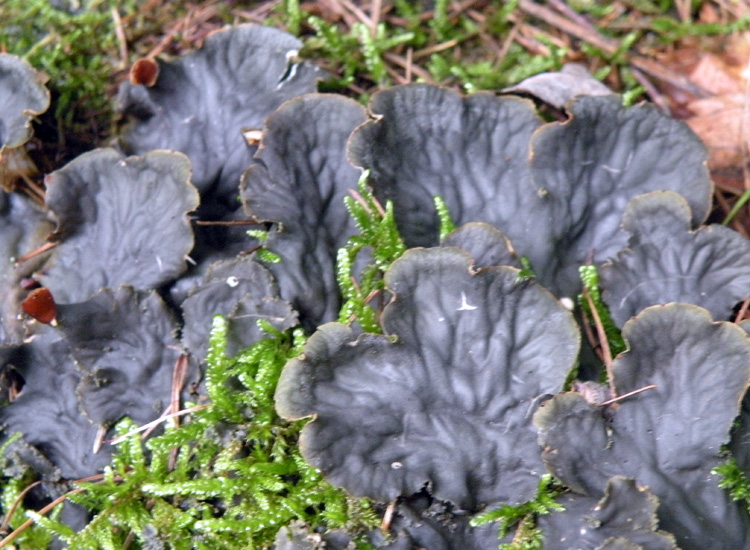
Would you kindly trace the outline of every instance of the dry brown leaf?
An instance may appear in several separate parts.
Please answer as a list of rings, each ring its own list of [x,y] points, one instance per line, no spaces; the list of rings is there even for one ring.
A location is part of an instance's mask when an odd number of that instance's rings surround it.
[[[683,119],[704,142],[709,150],[709,168],[714,172],[730,168],[740,168],[746,160],[750,135],[750,108],[746,77],[750,50],[750,33],[738,33],[713,44],[712,51],[704,51],[708,44],[686,46],[672,52],[668,59],[661,60],[673,69],[686,75],[694,83],[711,94],[709,97],[697,98],[665,89],[672,102],[676,116]],[[738,182],[736,187],[743,187],[744,183]]]
[[[685,121],[691,128],[703,141],[709,149],[709,167],[712,171],[732,166],[741,166],[743,162],[743,147],[747,147],[748,135],[750,128],[750,112],[746,104],[747,100],[746,95],[740,92],[718,95],[711,97],[692,101],[686,106],[694,114]]]
[[[741,70],[744,66],[738,67],[733,63],[729,63],[726,59],[716,54],[708,53],[704,53],[700,55],[698,63],[689,75],[690,80],[702,88],[713,94],[728,94],[742,92],[744,85],[741,79]]]

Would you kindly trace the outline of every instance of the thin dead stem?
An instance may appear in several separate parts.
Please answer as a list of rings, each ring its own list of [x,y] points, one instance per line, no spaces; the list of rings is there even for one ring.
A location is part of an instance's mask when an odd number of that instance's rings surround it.
[[[651,384],[624,394],[619,396],[614,397],[610,399],[599,404],[601,406],[606,406],[623,400],[627,398],[638,394],[650,389],[656,389],[658,385]]]
[[[0,534],[7,535],[10,522],[12,519],[15,511],[29,492],[35,487],[41,484],[41,479],[32,483],[22,490],[16,498],[10,508],[6,512],[2,523],[0,526]]]
[[[17,266],[24,262],[29,260],[50,250],[58,245],[58,241],[46,243],[35,250],[17,259],[15,266]]]
[[[748,147],[750,144],[748,122],[748,118],[750,115],[750,77],[745,80],[745,86],[743,102],[742,117],[740,125],[742,168],[744,188],[746,193],[750,191],[750,159],[748,153]],[[747,64],[746,71],[750,74],[750,58]],[[747,206],[750,213],[750,203]]]
[[[33,518],[25,522],[11,533],[0,541],[0,549],[8,545],[36,522]],[[40,515],[45,515],[67,499],[71,495],[79,493],[83,491],[83,488],[76,488],[62,495],[51,502],[37,512]]]
[[[127,38],[124,30],[123,23],[117,8],[113,6],[111,9],[111,13],[114,24],[115,31],[115,35],[117,39],[120,59],[119,68],[124,70],[128,65],[128,57]]]
[[[370,21],[370,33],[373,38],[377,35],[377,28],[380,22],[382,7],[382,0],[371,0],[370,11],[371,16]]]
[[[583,295],[589,306],[598,338],[601,348],[611,394],[613,397],[617,397],[617,392],[614,383],[612,368],[612,356],[611,351],[605,330],[595,304],[587,289],[583,288]]]
[[[742,304],[734,320],[735,323],[738,323],[744,320],[750,306],[750,298],[747,298]]]
[[[127,433],[106,442],[113,445],[121,442],[133,434],[144,432],[152,429],[168,419],[186,415],[205,409],[212,405],[209,403],[199,405],[173,413],[165,414],[156,419],[141,426]]]
[[[611,55],[616,54],[619,47],[618,43],[605,37],[589,25],[582,25],[558,13],[552,9],[531,0],[519,0],[519,9],[530,16],[537,18],[569,35],[576,37]],[[688,79],[688,78],[669,69],[660,63],[634,52],[627,56],[629,62],[632,66],[657,79],[689,93],[697,97],[706,97],[708,92]]]

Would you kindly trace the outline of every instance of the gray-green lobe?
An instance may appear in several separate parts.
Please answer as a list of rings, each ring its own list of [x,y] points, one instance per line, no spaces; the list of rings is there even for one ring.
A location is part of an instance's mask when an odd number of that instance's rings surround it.
[[[303,44],[295,37],[274,28],[248,24],[222,30],[209,36],[201,49],[172,62],[158,61],[160,74],[153,87],[124,83],[119,93],[120,110],[125,120],[119,143],[128,154],[141,154],[153,149],[172,149],[186,154],[193,164],[195,185],[203,194],[212,189],[224,198],[236,196],[241,174],[247,169],[257,148],[248,144],[243,136],[244,129],[260,130],[266,117],[288,99],[306,93],[315,92],[319,71],[312,64],[294,61],[294,56]]]
[[[569,105],[570,120],[560,123],[551,123],[541,128],[531,139],[532,160],[530,168],[534,185],[550,204],[551,225],[557,253],[547,268],[554,276],[549,288],[570,295],[579,287],[577,267],[592,259],[597,263],[611,257],[626,244],[627,236],[619,229],[622,216],[629,201],[638,195],[658,190],[671,190],[679,193],[687,200],[692,212],[692,221],[696,226],[707,217],[710,206],[712,188],[706,164],[706,149],[697,136],[683,123],[666,116],[650,105],[640,105],[628,108],[622,106],[620,97],[614,96],[580,97]]]
[[[497,502],[516,504],[532,498],[543,470],[531,416],[545,396],[559,391],[578,353],[579,335],[572,318],[551,295],[533,283],[516,283],[518,270],[508,267],[492,267],[472,273],[468,255],[453,248],[408,250],[386,273],[386,285],[396,296],[383,313],[385,335],[357,334],[345,325],[327,324],[309,339],[301,357],[285,365],[276,394],[278,412],[286,418],[316,417],[302,432],[302,454],[333,483],[345,487],[350,493],[387,501],[419,491],[426,484],[435,497],[456,503],[460,508],[472,510]]]
[[[630,318],[648,306],[673,302],[691,303],[708,309],[716,320],[728,320],[736,304],[750,296],[750,243],[736,232],[719,225],[704,226],[694,231],[690,230],[690,208],[680,195],[664,190],[637,197],[627,206],[623,220],[623,227],[631,236],[628,247],[618,253],[617,257],[605,263],[599,271],[603,296],[616,323],[621,326]]]
[[[729,323],[713,323],[707,310],[687,304],[670,304],[648,308],[623,326],[623,335],[630,348],[617,357],[612,366],[615,386],[620,395],[653,385],[657,386],[620,401],[607,420],[599,407],[587,403],[581,395],[570,393],[555,396],[536,413],[534,423],[539,429],[545,462],[552,473],[576,492],[600,499],[610,477],[618,475],[634,478],[639,485],[649,486],[661,503],[658,513],[661,527],[675,534],[679,545],[686,550],[707,547],[729,549],[746,548],[747,516],[726,492],[718,488],[712,469],[722,463],[721,446],[728,442],[730,430],[750,381],[750,344],[743,330]]]
[[[152,151],[141,157],[124,157],[112,149],[99,149],[82,155],[64,167],[48,176],[46,201],[58,224],[52,238],[59,242],[38,277],[60,303],[83,302],[102,287],[115,287],[126,284],[142,290],[153,289],[180,276],[186,268],[186,257],[193,247],[193,233],[187,214],[198,206],[198,193],[190,182],[190,164],[185,156],[176,152]]]
[[[356,190],[360,172],[348,163],[346,156],[347,142],[352,131],[366,120],[365,109],[354,101],[340,96],[321,94],[309,94],[288,102],[267,119],[260,148],[254,163],[242,177],[241,192],[247,214],[259,220],[274,223],[264,246],[282,258],[279,263],[267,265],[278,282],[281,297],[289,301],[299,311],[301,322],[311,330],[322,323],[336,318],[341,303],[336,281],[336,253],[357,230],[344,205],[344,199],[351,190]]]
[[[0,155],[6,149],[18,147],[30,139],[32,134],[31,121],[33,117],[42,113],[49,107],[50,97],[49,92],[44,85],[45,77],[20,58],[9,54],[0,54]]]

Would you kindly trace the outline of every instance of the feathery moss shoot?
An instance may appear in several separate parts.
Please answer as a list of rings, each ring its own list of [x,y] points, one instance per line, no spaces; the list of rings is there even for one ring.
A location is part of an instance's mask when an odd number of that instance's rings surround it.
[[[452,218],[448,207],[444,199],[439,195],[432,198],[435,206],[439,221],[439,237],[441,241],[456,229],[456,226]]]
[[[258,260],[263,263],[275,264],[281,262],[281,259],[279,255],[271,251],[265,247],[265,243],[267,242],[269,234],[268,230],[256,229],[251,229],[246,232],[249,237],[256,239],[260,242],[260,248],[256,251]]]
[[[360,178],[356,197],[345,197],[346,206],[361,234],[350,237],[348,243],[337,252],[337,281],[343,297],[343,304],[340,311],[339,322],[346,323],[357,321],[364,331],[374,333],[381,333],[378,314],[370,304],[374,297],[381,295],[384,288],[383,275],[389,266],[407,250],[396,226],[392,203],[388,201],[384,209],[367,186],[368,171],[364,171]],[[364,250],[369,250],[373,258],[358,276],[354,273],[355,261]]]
[[[610,348],[613,357],[624,351],[626,346],[619,330],[612,319],[608,309],[601,296],[601,291],[599,285],[599,276],[596,266],[592,265],[584,265],[579,268],[579,272],[584,288],[592,300],[595,306],[598,315],[601,320]],[[579,304],[583,311],[589,319],[593,318],[590,306],[582,293],[578,298]]]
[[[718,487],[728,491],[734,501],[738,501],[743,500],[748,511],[750,512],[750,479],[747,474],[738,464],[734,457],[729,457],[725,463],[713,469],[712,473],[721,477]]]
[[[512,543],[499,545],[501,550],[541,550],[543,546],[543,536],[536,526],[536,518],[541,515],[546,515],[554,511],[561,511],[565,508],[554,499],[562,493],[562,486],[557,483],[551,475],[546,474],[541,477],[538,486],[537,493],[533,500],[514,506],[505,505],[474,517],[471,521],[471,525],[476,527],[494,521],[499,521],[499,537],[503,539],[512,527],[517,526],[515,535]]]
[[[329,485],[301,456],[296,442],[304,422],[286,422],[275,414],[273,396],[280,372],[287,360],[297,355],[304,341],[301,330],[291,334],[278,332],[265,322],[262,326],[270,336],[233,357],[226,357],[227,321],[217,316],[213,322],[205,383],[211,405],[195,411],[182,426],[168,426],[163,434],[144,443],[129,418],[118,423],[116,430],[120,440],[112,462],[99,482],[77,483],[79,492],[70,492],[68,498],[92,511],[93,518],[84,529],[76,533],[63,523],[27,511],[43,530],[60,538],[72,548],[105,549],[121,548],[135,540],[143,546],[177,549],[255,549],[270,547],[278,530],[296,518],[313,528],[346,528],[348,533],[362,536],[380,521],[366,500],[355,499]]]

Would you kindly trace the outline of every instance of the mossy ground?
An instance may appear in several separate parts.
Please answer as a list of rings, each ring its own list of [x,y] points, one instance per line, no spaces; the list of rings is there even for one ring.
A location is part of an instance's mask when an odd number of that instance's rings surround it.
[[[325,87],[365,101],[380,87],[417,81],[440,84],[465,92],[501,89],[539,72],[560,69],[566,62],[579,62],[629,102],[645,99],[674,110],[678,95],[696,93],[678,70],[658,61],[681,50],[721,53],[727,38],[750,28],[750,5],[744,2],[635,0],[600,3],[587,0],[542,2],[481,0],[412,2],[405,0],[270,1],[64,0],[7,0],[0,5],[0,49],[19,55],[48,75],[54,105],[38,122],[31,153],[44,173],[52,171],[84,151],[108,142],[117,124],[114,103],[117,84],[127,78],[130,65],[141,57],[179,55],[200,46],[207,34],[224,25],[249,22],[277,26],[301,37],[305,46],[299,54],[318,63],[334,76]],[[99,480],[80,486],[70,498],[91,508],[98,519],[79,535],[71,532],[53,518],[31,514],[38,527],[24,529],[23,505],[1,527],[21,534],[13,543],[26,548],[42,548],[53,532],[76,547],[120,548],[136,544],[134,533],[148,533],[147,524],[172,526],[172,547],[247,548],[267,546],[277,526],[297,517],[317,526],[362,529],[378,523],[377,513],[365,502],[355,501],[325,484],[304,462],[293,444],[300,427],[275,418],[271,400],[279,368],[300,346],[291,335],[276,334],[234,359],[222,355],[221,322],[217,322],[209,364],[216,368],[210,409],[197,411],[184,427],[148,441],[145,451],[138,436],[126,437],[111,468]],[[735,185],[717,185],[716,218],[724,218],[744,196]],[[2,510],[10,510],[31,478],[7,478],[2,497]],[[363,290],[351,287],[344,318],[364,314]],[[226,448],[216,442],[226,434],[228,420],[233,427],[243,426],[243,441],[234,438]],[[271,507],[274,517],[248,519],[249,506]],[[243,407],[265,411],[269,418],[243,417]],[[736,208],[738,220],[750,234],[750,216]],[[229,396],[225,384],[231,376],[243,387]],[[353,259],[342,253],[339,266],[343,274]],[[257,482],[239,482],[252,470]],[[387,224],[373,233],[389,238]],[[241,528],[248,535],[240,541],[233,535]],[[238,492],[251,496],[235,504]],[[373,277],[382,272],[383,265],[373,267]],[[366,319],[373,331],[377,320]],[[397,251],[383,261],[391,262]]]
[[[747,2],[632,0],[602,3],[587,0],[536,2],[529,0],[420,0],[232,1],[149,0],[7,0],[0,5],[0,50],[23,56],[33,65],[49,75],[54,104],[36,129],[41,165],[48,172],[88,149],[106,143],[115,128],[114,99],[118,83],[127,78],[129,68],[138,57],[179,55],[200,46],[207,34],[224,25],[249,22],[277,26],[303,38],[302,56],[316,61],[334,77],[323,86],[365,100],[382,86],[419,81],[444,85],[466,92],[501,89],[539,72],[560,69],[566,62],[579,62],[630,102],[646,99],[668,108],[678,94],[696,92],[673,65],[661,62],[664,56],[679,51],[723,53],[727,38],[750,27],[750,7]]]

